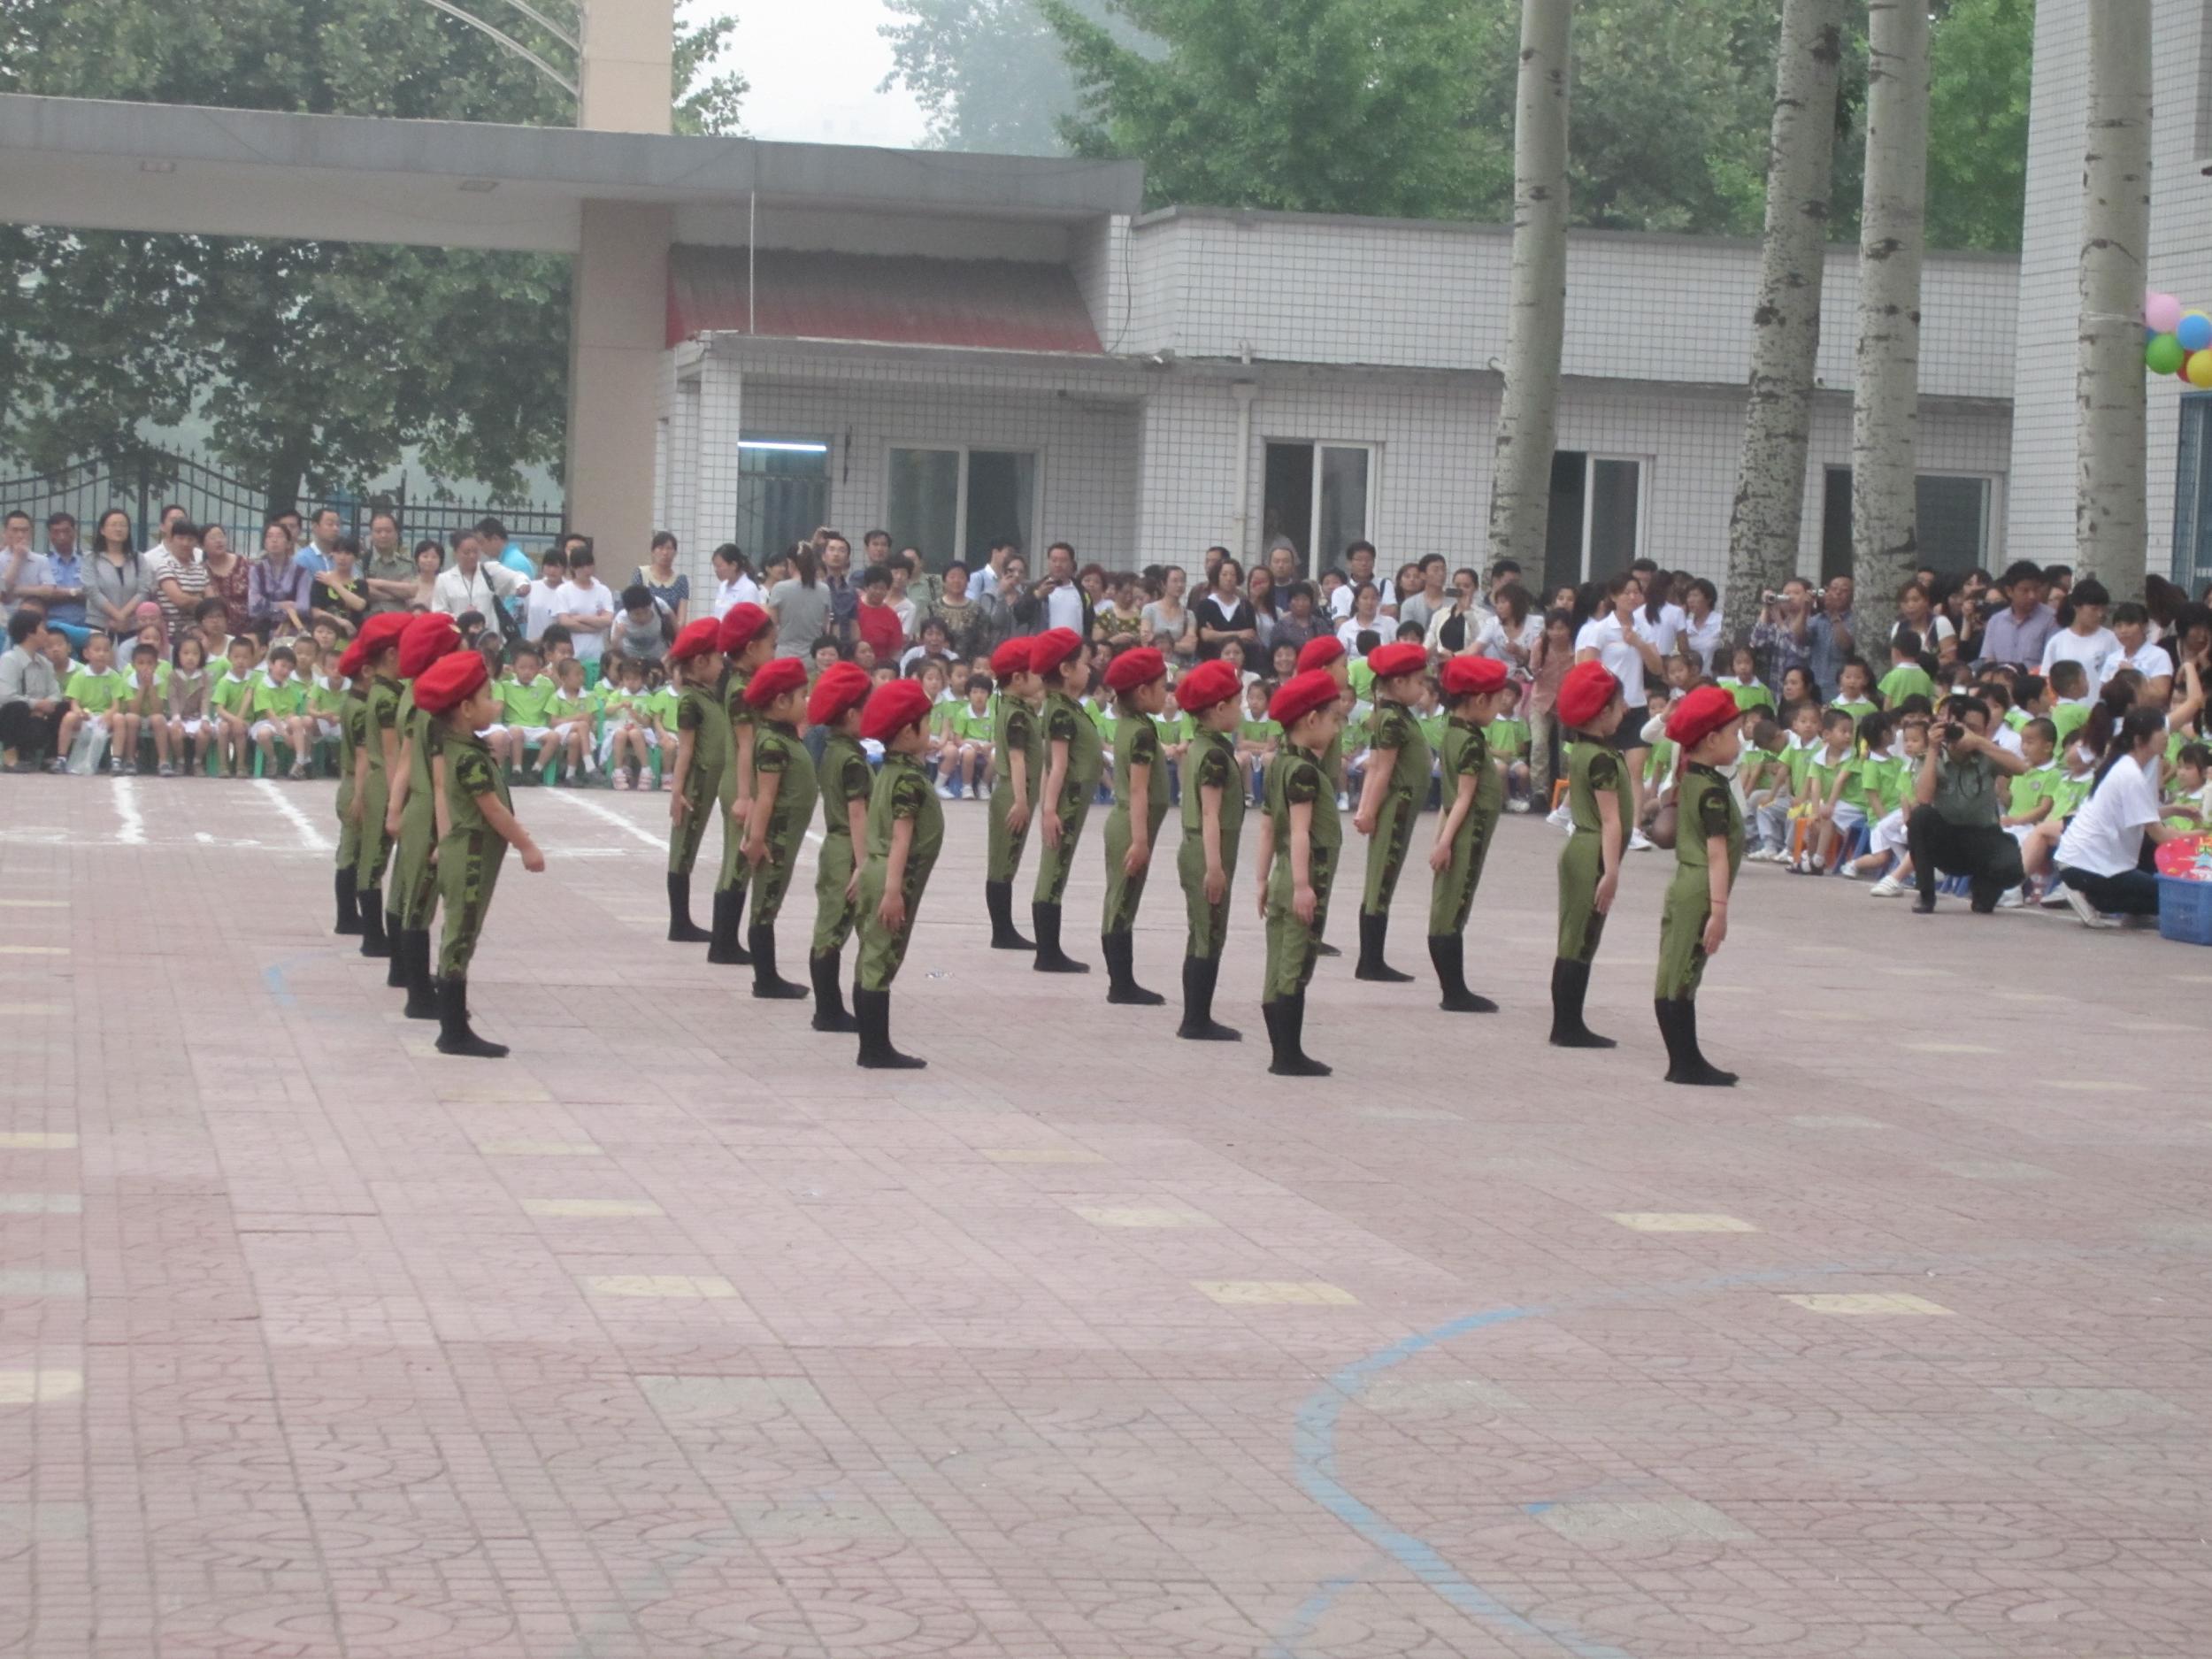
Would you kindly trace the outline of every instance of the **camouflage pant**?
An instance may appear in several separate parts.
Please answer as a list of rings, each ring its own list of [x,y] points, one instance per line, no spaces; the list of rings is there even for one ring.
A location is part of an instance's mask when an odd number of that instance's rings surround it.
[[[1125,806],[1118,805],[1110,813],[1103,837],[1105,857],[1106,889],[1101,933],[1110,936],[1131,931],[1151,871],[1151,861],[1133,877],[1125,872],[1125,862],[1133,840],[1130,814]],[[1156,832],[1149,842],[1156,852]]]
[[[432,856],[435,848],[434,810],[430,801],[411,795],[404,808],[390,884],[393,889],[390,905],[405,928],[427,930],[435,910],[439,895],[437,870]]]
[[[794,835],[789,845],[781,845],[772,835],[769,841],[767,855],[758,865],[749,867],[749,902],[754,925],[766,926],[774,924],[790,886],[800,841]]]
[[[338,810],[339,831],[335,860],[337,868],[343,870],[350,869],[357,872],[360,862],[362,833],[361,827],[352,821],[347,804],[342,803]]]
[[[1362,913],[1371,915],[1387,912],[1408,851],[1417,804],[1392,793],[1385,795],[1375,833],[1369,844]]]
[[[745,833],[729,813],[726,803],[719,814],[723,836],[722,855],[715,890],[718,894],[745,886],[749,873],[741,856]]]
[[[1061,903],[1089,808],[1089,789],[1082,792],[1083,798],[1071,806],[1064,806],[1061,815],[1062,835],[1058,849],[1041,847],[1033,900],[1039,903],[1055,904]]]
[[[849,902],[846,895],[854,871],[853,845],[849,835],[825,835],[819,853],[816,882],[817,918],[811,942],[811,955],[821,956],[840,952],[854,932],[858,914],[858,900]]]
[[[465,978],[486,918],[508,843],[488,829],[449,834],[440,845],[437,870],[439,895],[443,910],[443,931],[439,956],[439,972],[442,977]]]
[[[392,850],[392,839],[386,833],[385,820],[388,803],[388,792],[384,776],[372,769],[361,795],[363,810],[359,834],[359,855],[357,876],[357,887],[364,891],[381,888],[385,869]]]
[[[887,863],[872,860],[864,866],[857,903],[859,946],[856,982],[861,989],[874,992],[887,991],[900,971],[916,922],[926,876],[910,861],[904,887],[906,912],[904,927],[895,933],[884,927],[878,914],[883,895]]]
[[[1556,954],[1561,958],[1587,964],[1594,958],[1606,919],[1595,908],[1595,891],[1602,872],[1602,856],[1599,835],[1578,830],[1571,836],[1559,858],[1559,928]]]
[[[1451,862],[1434,877],[1428,928],[1430,938],[1458,934],[1464,930],[1479,882],[1496,821],[1496,813],[1471,805],[1468,818],[1453,846]]]
[[[1178,849],[1178,873],[1187,904],[1187,956],[1211,961],[1219,957],[1225,946],[1235,876],[1235,845],[1224,846],[1225,872],[1229,886],[1220,904],[1208,904],[1204,895],[1205,853],[1202,837],[1187,835]]]
[[[1291,905],[1295,888],[1290,875],[1287,853],[1280,856],[1271,876],[1266,922],[1266,949],[1263,1002],[1271,1002],[1301,992],[1312,977],[1324,930],[1334,871],[1327,849],[1314,849],[1311,877],[1317,903],[1310,927],[1299,922]]]
[[[1012,799],[1011,785],[1002,779],[995,789],[988,805],[988,829],[987,880],[1010,883],[1018,873],[1030,829],[1035,822],[1033,813],[1018,835],[1007,827]]]
[[[687,777],[683,797],[688,803],[688,810],[671,828],[668,873],[687,875],[692,872],[708,825],[713,817],[718,779],[703,776],[695,766]]]
[[[1664,1000],[1690,1000],[1697,995],[1706,961],[1701,935],[1711,913],[1709,872],[1699,866],[1682,866],[1671,883],[1663,903],[1662,935],[1655,995]]]

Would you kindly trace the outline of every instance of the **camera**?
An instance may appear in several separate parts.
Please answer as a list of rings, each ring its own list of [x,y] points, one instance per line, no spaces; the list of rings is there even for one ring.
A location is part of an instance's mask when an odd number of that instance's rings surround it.
[[[1956,744],[1966,733],[1966,729],[1962,723],[1953,721],[1945,723],[1943,729],[1945,741],[1949,744]]]

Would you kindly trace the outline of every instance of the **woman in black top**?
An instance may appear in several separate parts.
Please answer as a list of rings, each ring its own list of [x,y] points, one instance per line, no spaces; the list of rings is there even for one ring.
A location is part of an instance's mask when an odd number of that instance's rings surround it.
[[[1205,662],[1220,657],[1222,645],[1233,639],[1242,644],[1248,659],[1258,650],[1259,640],[1253,609],[1241,594],[1242,571],[1235,558],[1225,557],[1214,572],[1214,585],[1194,608],[1198,631],[1197,657]]]

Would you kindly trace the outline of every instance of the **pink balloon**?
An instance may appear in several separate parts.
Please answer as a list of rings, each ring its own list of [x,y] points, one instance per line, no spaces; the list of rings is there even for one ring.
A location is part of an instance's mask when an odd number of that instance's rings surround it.
[[[2174,296],[2156,291],[2147,292],[2144,308],[2144,319],[2147,325],[2158,333],[2165,334],[2173,332],[2177,326],[2183,315],[2182,303]]]

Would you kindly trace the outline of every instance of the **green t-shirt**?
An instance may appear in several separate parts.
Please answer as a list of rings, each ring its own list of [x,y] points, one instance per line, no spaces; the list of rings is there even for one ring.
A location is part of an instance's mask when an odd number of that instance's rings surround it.
[[[308,691],[308,707],[317,717],[335,721],[340,720],[348,692],[342,682],[334,686],[326,680],[319,678],[310,682]]]
[[[1440,749],[1449,718],[1448,714],[1440,707],[1432,713],[1416,717],[1416,723],[1432,756]]]
[[[1492,721],[1487,729],[1491,755],[1500,758],[1511,758],[1527,752],[1532,735],[1525,722],[1513,718],[1501,718]]]
[[[672,684],[664,683],[661,687],[642,697],[640,705],[642,715],[658,721],[663,729],[672,733],[676,730],[680,695]]]
[[[1914,664],[1900,664],[1893,667],[1881,680],[1878,688],[1885,708],[1894,709],[1903,698],[1916,695],[1934,699],[1934,682],[1924,669]]]
[[[1848,748],[1841,756],[1831,758],[1824,745],[1804,752],[1810,757],[1807,772],[1807,793],[1816,802],[1827,802],[1839,774],[1847,780],[1839,799],[1863,808],[1863,791],[1860,777],[1860,757]]]
[[[990,742],[994,741],[995,722],[993,711],[988,703],[979,714],[970,701],[962,701],[949,718],[952,736],[964,742]]]
[[[2054,703],[2049,717],[2056,729],[2059,745],[2062,749],[2085,724],[2093,706],[2089,700],[2072,701],[2058,700]]]
[[[1772,695],[1763,684],[1756,680],[1740,681],[1730,676],[1717,677],[1717,682],[1721,687],[1729,691],[1739,710],[1748,710],[1757,706],[1773,710],[1775,705]]]
[[[2019,817],[2033,811],[2045,800],[2058,800],[2058,787],[2062,778],[2062,769],[2054,762],[2009,778],[2008,816]]]
[[[1086,698],[1081,704],[1087,715],[1102,744],[1110,748],[1114,741],[1118,727],[1118,720],[1110,702],[1102,700],[1094,703]]]
[[[159,712],[165,703],[171,669],[169,664],[157,662],[152,672],[151,694],[145,712]],[[136,707],[142,695],[134,667],[119,667],[119,700],[127,707]]]
[[[1282,737],[1282,728],[1279,722],[1263,718],[1258,719],[1245,718],[1240,721],[1239,736],[1243,742],[1256,745],[1270,742],[1279,743]]]
[[[548,704],[546,724],[561,724],[583,717],[588,718],[595,716],[595,704],[588,689],[580,689],[574,695],[557,690]]]
[[[1672,741],[1662,737],[1652,744],[1646,763],[1644,780],[1647,786],[1655,787],[1667,778],[1673,766],[1678,747]]]
[[[102,671],[81,666],[71,672],[63,694],[88,714],[105,714],[123,699],[124,677],[111,666]]]
[[[1191,741],[1194,730],[1190,717],[1178,707],[1169,713],[1154,717],[1160,741],[1164,746],[1186,745]]]
[[[558,688],[549,675],[541,673],[526,685],[511,676],[499,681],[498,693],[503,725],[529,728],[540,728],[549,725],[548,711]]]
[[[283,719],[296,718],[304,711],[307,702],[306,687],[296,677],[287,680],[280,687],[273,682],[265,682],[257,687],[251,702],[251,711],[256,718]]]
[[[1862,699],[1847,701],[1839,696],[1832,701],[1830,708],[1847,710],[1852,714],[1855,723],[1878,711],[1876,706],[1870,700]]]
[[[1810,771],[1815,757],[1821,752],[1820,745],[1786,747],[1782,757],[1789,774],[1793,796],[1799,800],[1808,799]]]
[[[258,677],[250,673],[240,679],[227,669],[221,676],[211,680],[209,691],[211,707],[242,717],[250,712],[259,681]]]
[[[1862,757],[1860,770],[1863,809],[1871,816],[1885,814],[1901,804],[1900,780],[1903,773],[1904,763],[1901,757],[1885,753],[1878,755],[1870,753]]]
[[[2094,784],[2094,771],[2075,778],[2060,767],[2051,787],[2055,817],[2065,818],[2074,813],[2087,798]]]
[[[1348,667],[1348,682],[1357,700],[1362,703],[1371,702],[1374,672],[1363,657],[1351,661]]]

